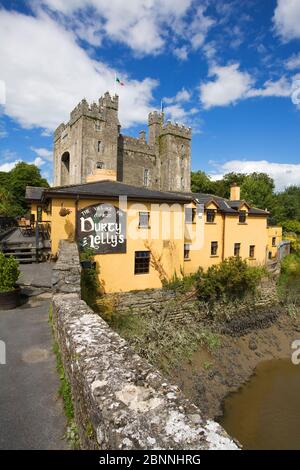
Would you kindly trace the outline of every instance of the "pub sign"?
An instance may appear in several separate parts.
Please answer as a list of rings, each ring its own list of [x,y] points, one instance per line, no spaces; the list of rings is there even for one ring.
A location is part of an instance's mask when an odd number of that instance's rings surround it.
[[[81,249],[92,249],[96,254],[126,253],[126,213],[117,207],[109,204],[100,204],[87,207],[77,211],[77,240]]]

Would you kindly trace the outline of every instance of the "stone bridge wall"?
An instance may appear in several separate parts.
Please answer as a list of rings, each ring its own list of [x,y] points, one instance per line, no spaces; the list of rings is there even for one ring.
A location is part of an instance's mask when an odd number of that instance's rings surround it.
[[[78,261],[75,244],[63,243],[60,247],[59,261],[54,276],[58,280],[53,298],[53,320],[56,337],[60,347],[63,362],[72,390],[76,421],[78,426],[82,448],[87,449],[204,449],[239,449],[236,445],[216,422],[203,420],[199,409],[184,397],[178,388],[172,385],[155,369],[131,350],[126,341],[115,332],[79,298],[78,291],[81,283],[74,266]],[[72,293],[64,292],[70,290],[70,283],[62,281],[60,276],[63,271],[66,276],[65,280],[73,279],[72,288],[76,291]],[[68,275],[68,259],[70,263],[70,272]]]

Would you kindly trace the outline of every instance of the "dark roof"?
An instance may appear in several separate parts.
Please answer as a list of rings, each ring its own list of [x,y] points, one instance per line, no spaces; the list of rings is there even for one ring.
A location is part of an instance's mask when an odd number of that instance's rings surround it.
[[[25,199],[28,201],[41,201],[41,200],[43,193],[47,188],[30,186],[27,186],[26,189],[25,195]]]
[[[72,197],[80,196],[81,198],[102,197],[113,199],[117,198],[120,196],[126,196],[130,199],[141,200],[153,200],[174,202],[189,203],[192,199],[192,197],[184,194],[158,191],[135,186],[109,180],[102,180],[104,181],[93,182],[81,184],[49,188],[44,191],[44,198],[57,196]]]
[[[198,203],[202,204],[206,204],[211,201],[215,201],[219,207],[220,211],[229,214],[236,214],[238,213],[237,209],[243,204],[245,204],[249,207],[248,214],[253,215],[261,215],[268,216],[270,212],[252,207],[244,200],[235,201],[231,201],[228,199],[213,195],[214,194],[198,193],[183,193],[195,199],[196,199]]]

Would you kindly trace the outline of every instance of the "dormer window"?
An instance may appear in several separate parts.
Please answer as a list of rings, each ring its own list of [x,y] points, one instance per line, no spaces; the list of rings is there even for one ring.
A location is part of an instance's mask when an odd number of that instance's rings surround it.
[[[240,211],[239,212],[239,223],[241,224],[245,224],[246,222],[247,212],[244,210]]]
[[[215,219],[216,211],[213,209],[207,209],[206,214],[206,222],[209,223],[214,223]]]

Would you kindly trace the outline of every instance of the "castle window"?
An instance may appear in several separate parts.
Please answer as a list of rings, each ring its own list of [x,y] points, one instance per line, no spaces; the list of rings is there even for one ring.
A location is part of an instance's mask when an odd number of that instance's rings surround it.
[[[240,252],[241,244],[239,243],[235,243],[234,246],[234,255],[235,257],[239,257],[240,256]]]
[[[181,177],[181,189],[184,190],[184,179],[185,178]]]
[[[272,246],[275,247],[276,245],[276,237],[272,237]]]
[[[184,244],[184,258],[185,262],[186,260],[190,260],[190,244]]]
[[[184,158],[186,154],[186,149],[184,144],[182,144],[181,147],[181,157]]]
[[[239,214],[239,223],[243,224],[246,223],[246,211],[242,210],[244,211],[240,211]]]
[[[98,141],[98,152],[102,151],[101,150],[101,141]]]
[[[65,185],[69,184],[70,164],[70,153],[68,152],[66,152],[62,155],[61,160],[61,185]]]
[[[212,243],[211,241],[211,256],[217,256],[218,248],[218,243],[217,241],[213,241]]]
[[[195,224],[196,222],[196,208],[185,208],[185,223],[188,224]]]
[[[137,274],[144,274],[149,273],[150,265],[150,251],[136,251],[135,254],[135,269],[134,273]]]
[[[149,186],[150,180],[150,173],[149,169],[144,169],[144,186],[147,186],[145,187]]]
[[[254,245],[250,245],[249,248],[249,258],[254,258],[255,254],[255,247]]]
[[[101,123],[98,121],[96,121],[95,124],[95,129],[96,131],[100,131],[101,129]]]
[[[139,228],[150,228],[150,212],[139,212]]]
[[[215,217],[216,211],[213,209],[207,209],[206,214],[206,222],[209,223],[214,223],[215,219]]]
[[[96,168],[99,169],[104,169],[105,165],[104,166],[104,162],[98,161],[96,164]]]

